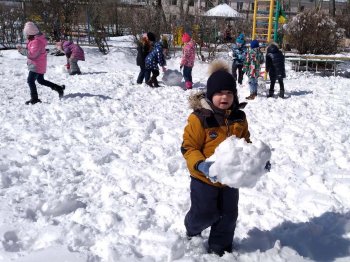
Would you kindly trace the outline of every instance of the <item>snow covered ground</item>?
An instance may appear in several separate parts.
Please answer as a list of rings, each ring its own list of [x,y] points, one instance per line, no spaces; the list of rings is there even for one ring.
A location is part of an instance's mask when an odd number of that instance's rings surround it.
[[[48,56],[47,80],[66,85],[65,97],[60,102],[57,94],[46,87],[38,85],[39,95],[43,102],[30,107],[23,104],[29,97],[29,89],[26,83],[27,72],[26,59],[14,50],[2,51],[0,64],[0,261],[35,262],[161,261],[350,261],[350,128],[350,79],[338,77],[322,77],[300,72],[293,72],[287,63],[286,99],[265,99],[263,89],[256,100],[250,101],[245,109],[253,142],[261,140],[271,148],[271,172],[263,175],[254,188],[240,188],[239,216],[234,242],[237,250],[220,258],[206,253],[208,230],[203,232],[203,237],[186,240],[183,219],[189,207],[189,174],[180,151],[183,129],[190,111],[187,100],[190,93],[177,86],[165,86],[155,89],[136,84],[138,68],[135,64],[135,50],[126,47],[130,45],[127,38],[117,38],[112,44],[110,55],[102,56],[96,48],[85,48],[87,61],[79,63],[83,74],[79,76],[69,76],[64,72],[65,57]],[[193,70],[195,91],[206,86],[208,64],[197,61]],[[168,69],[178,69],[180,60],[178,53],[168,61]],[[249,92],[246,84],[238,89],[240,100],[244,101]]]

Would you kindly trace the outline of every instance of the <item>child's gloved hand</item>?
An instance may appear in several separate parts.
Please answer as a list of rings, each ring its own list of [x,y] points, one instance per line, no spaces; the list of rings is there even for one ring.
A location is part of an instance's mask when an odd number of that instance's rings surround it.
[[[208,178],[212,181],[215,182],[217,181],[217,177],[216,176],[212,177],[209,176],[209,170],[210,166],[215,162],[212,161],[204,161],[200,163],[197,168],[201,172]]]
[[[184,65],[180,65],[180,72],[182,70],[183,66]]]
[[[65,65],[67,69],[70,69],[70,64],[68,63]]]

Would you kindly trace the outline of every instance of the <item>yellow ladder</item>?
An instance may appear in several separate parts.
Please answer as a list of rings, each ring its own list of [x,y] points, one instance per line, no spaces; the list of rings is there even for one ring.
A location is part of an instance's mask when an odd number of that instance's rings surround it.
[[[275,4],[275,0],[255,0],[254,2],[253,25],[252,36],[252,40],[256,39],[260,42],[264,43],[268,43],[271,41],[273,34],[274,14]]]

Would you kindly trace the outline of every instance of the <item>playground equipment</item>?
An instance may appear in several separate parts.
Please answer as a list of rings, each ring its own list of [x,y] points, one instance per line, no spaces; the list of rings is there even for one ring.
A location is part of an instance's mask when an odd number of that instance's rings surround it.
[[[252,35],[252,39],[256,39],[263,43],[268,43],[272,40],[276,42],[278,41],[278,22],[285,22],[285,16],[281,4],[279,0],[254,0],[253,26]]]

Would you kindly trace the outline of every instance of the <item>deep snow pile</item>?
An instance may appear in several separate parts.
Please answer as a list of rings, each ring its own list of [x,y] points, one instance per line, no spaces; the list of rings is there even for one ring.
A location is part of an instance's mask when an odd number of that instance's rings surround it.
[[[209,230],[204,230],[203,237],[186,241],[183,220],[190,204],[189,174],[180,150],[183,132],[189,114],[188,97],[192,91],[184,91],[178,86],[165,86],[153,89],[144,84],[137,85],[136,80],[139,69],[136,65],[136,53],[129,38],[118,38],[113,41],[110,54],[106,56],[100,54],[96,48],[84,47],[87,61],[79,63],[83,75],[69,76],[62,70],[66,57],[49,56],[46,79],[66,86],[65,98],[59,101],[57,94],[48,88],[38,85],[39,96],[43,103],[32,106],[23,105],[28,96],[26,59],[13,50],[2,51],[0,61],[0,262],[44,262],[49,261],[90,262],[141,261],[145,262],[182,261],[350,261],[350,203],[349,199],[350,149],[349,121],[350,117],[350,80],[339,77],[321,77],[306,73],[294,73],[287,63],[286,99],[266,99],[264,87],[259,89],[259,96],[245,107],[253,146],[260,148],[258,140],[264,142],[271,150],[271,171],[261,176],[254,188],[240,188],[239,214],[234,243],[237,251],[219,258],[206,252]],[[193,71],[194,91],[204,87],[207,79],[207,64],[196,61]],[[180,51],[168,61],[168,69],[178,69],[180,64]],[[244,86],[237,89],[241,102],[249,93],[245,77]],[[222,58],[229,59],[225,53]]]

